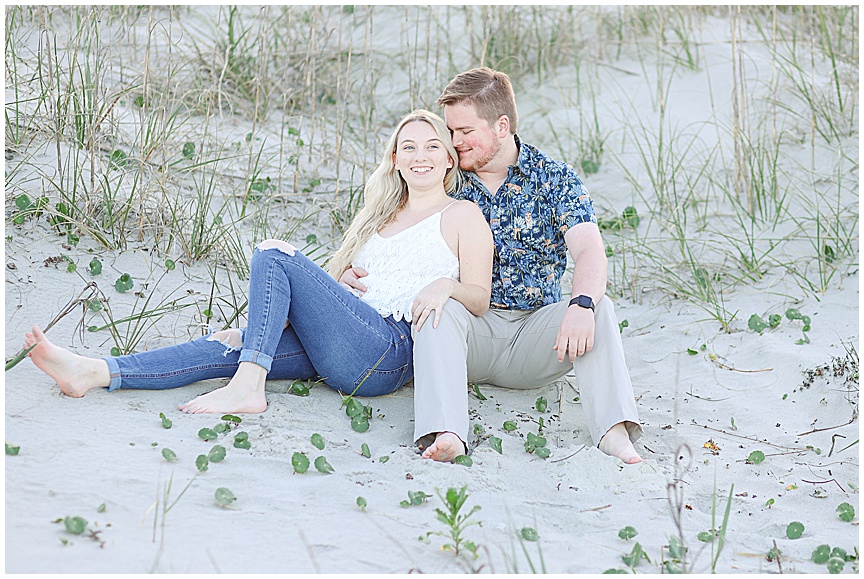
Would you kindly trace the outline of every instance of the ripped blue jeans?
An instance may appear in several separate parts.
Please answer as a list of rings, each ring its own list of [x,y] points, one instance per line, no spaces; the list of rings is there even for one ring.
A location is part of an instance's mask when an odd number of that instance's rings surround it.
[[[108,364],[111,375],[109,390],[121,388],[160,390],[180,387],[201,380],[233,376],[240,362],[253,362],[268,371],[267,379],[323,379],[328,386],[344,393],[356,392],[358,396],[376,396],[393,392],[413,377],[411,322],[384,317],[373,308],[348,291],[318,266],[297,250],[293,256],[276,247],[254,250],[250,268],[248,324],[244,330],[226,330],[173,346],[124,356],[103,358]]]

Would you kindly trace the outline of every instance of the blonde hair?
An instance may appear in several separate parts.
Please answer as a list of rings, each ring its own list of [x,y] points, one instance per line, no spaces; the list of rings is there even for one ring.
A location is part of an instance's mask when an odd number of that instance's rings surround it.
[[[443,182],[445,191],[449,194],[456,192],[462,186],[462,175],[458,167],[458,156],[445,123],[439,116],[426,110],[418,109],[404,116],[388,140],[380,163],[368,180],[363,192],[363,206],[345,233],[340,247],[328,262],[328,273],[337,280],[345,270],[349,268],[360,250],[376,232],[391,222],[408,201],[407,184],[395,167],[393,156],[396,150],[399,133],[409,123],[419,121],[426,122],[434,129],[453,162],[453,166],[446,171]]]
[[[487,67],[479,67],[459,74],[447,85],[437,101],[438,105],[442,107],[449,105],[465,103],[473,106],[478,116],[493,125],[501,115],[507,115],[510,122],[510,134],[516,134],[518,119],[516,108],[515,96],[511,83],[507,74],[499,71],[495,71]]]

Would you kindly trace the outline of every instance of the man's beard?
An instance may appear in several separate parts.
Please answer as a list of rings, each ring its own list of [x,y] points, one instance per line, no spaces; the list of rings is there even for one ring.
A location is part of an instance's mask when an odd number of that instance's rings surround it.
[[[501,147],[501,141],[496,139],[493,148],[483,156],[473,162],[471,166],[462,166],[460,161],[460,169],[467,171],[476,172],[483,169],[487,165],[499,154]]]

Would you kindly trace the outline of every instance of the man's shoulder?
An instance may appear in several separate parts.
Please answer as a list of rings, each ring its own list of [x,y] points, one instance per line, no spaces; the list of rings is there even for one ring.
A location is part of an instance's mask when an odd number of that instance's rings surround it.
[[[525,143],[523,140],[520,144],[520,155],[519,164],[524,173],[529,175],[540,172],[545,173],[547,177],[576,176],[575,170],[569,163],[554,158],[532,145]]]

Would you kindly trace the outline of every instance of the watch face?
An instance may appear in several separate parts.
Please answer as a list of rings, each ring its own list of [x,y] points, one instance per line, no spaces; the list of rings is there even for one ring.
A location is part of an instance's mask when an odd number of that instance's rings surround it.
[[[593,300],[589,296],[581,295],[577,297],[577,305],[578,305],[584,308],[593,309]]]

